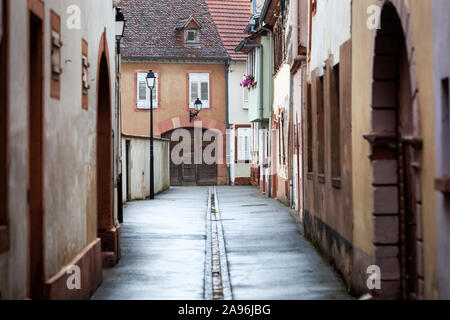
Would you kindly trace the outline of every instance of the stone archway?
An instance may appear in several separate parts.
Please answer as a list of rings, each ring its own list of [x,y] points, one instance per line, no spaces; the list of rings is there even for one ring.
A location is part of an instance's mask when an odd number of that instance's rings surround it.
[[[374,263],[381,268],[382,289],[373,293],[380,298],[419,299],[423,297],[423,285],[421,223],[421,185],[420,180],[421,158],[421,146],[419,112],[419,94],[415,74],[415,62],[412,38],[409,26],[409,12],[404,0],[388,1],[389,0],[377,1],[382,10],[381,19],[381,29],[374,31],[372,71],[372,132],[364,137],[371,143],[373,225]]]
[[[115,226],[113,208],[113,177],[112,120],[111,97],[111,89],[110,68],[108,47],[105,30],[101,38],[99,48],[97,76],[97,176],[97,229],[98,235],[101,239],[101,243],[103,259],[103,266],[114,266],[119,258],[119,232]]]
[[[200,165],[184,166],[181,167],[176,165],[171,161],[171,185],[220,185],[228,183],[228,179],[226,157],[226,128],[225,124],[209,118],[196,118],[195,122],[190,122],[189,115],[181,117],[177,117],[166,120],[159,123],[155,126],[155,135],[170,140],[173,132],[177,129],[186,129],[191,133],[191,137],[194,138],[194,129],[197,125],[201,125],[203,135],[207,131],[213,133],[218,144],[219,150],[217,155],[214,156],[218,158],[219,163],[215,165],[208,165],[204,164]],[[186,176],[188,183],[184,184],[184,173],[186,168],[186,172],[191,171],[190,177]],[[205,140],[202,144],[202,151],[211,143]],[[173,147],[179,142],[171,142],[171,153]],[[192,149],[195,143],[192,139],[191,143]]]

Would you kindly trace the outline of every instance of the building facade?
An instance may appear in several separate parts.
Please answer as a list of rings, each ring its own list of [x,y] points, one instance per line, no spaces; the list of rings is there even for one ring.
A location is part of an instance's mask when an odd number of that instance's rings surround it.
[[[115,56],[115,11],[112,1],[75,1],[39,0],[19,1],[1,0],[1,66],[2,70],[1,79],[1,167],[3,171],[1,183],[2,208],[0,214],[0,297],[7,299],[87,299],[102,282],[102,266],[114,265],[120,257],[120,226],[117,219],[117,195],[113,186],[117,180],[113,161],[118,155],[113,136],[118,137],[114,92]],[[66,284],[69,277],[74,272],[80,277],[80,290],[71,290]]]
[[[227,142],[227,159],[230,181],[234,185],[249,185],[250,181],[251,155],[250,156],[251,134],[251,126],[248,117],[248,89],[244,88],[241,84],[247,73],[246,63],[247,55],[233,51],[241,40],[243,33],[251,15],[251,9],[250,2],[246,0],[230,0],[226,1],[218,0],[206,0],[210,12],[225,48],[229,57],[226,70],[226,79],[227,95],[226,100],[228,137]],[[232,25],[229,21],[233,21]]]
[[[170,152],[170,185],[205,185],[228,184],[226,156],[226,104],[227,92],[226,88],[227,68],[229,58],[208,6],[205,0],[175,1],[160,1],[155,3],[139,0],[126,0],[122,2],[123,11],[128,19],[122,52],[122,131],[124,143],[133,143],[133,137],[150,137],[150,91],[146,85],[146,74],[151,68],[157,76],[157,84],[153,94],[154,136],[171,141]],[[208,152],[208,147],[211,143],[216,146],[214,155],[216,162],[209,164],[198,158]],[[175,157],[182,157],[183,161],[179,163],[173,159],[172,152],[182,142],[187,143],[187,147],[182,153],[178,152]],[[202,103],[202,108],[197,116],[191,117],[197,97]],[[195,128],[201,128],[199,135],[195,134]],[[200,144],[200,153],[193,149]],[[143,150],[133,154],[145,154]],[[124,163],[124,167],[129,167],[131,163]],[[136,163],[132,156],[129,161]],[[155,154],[156,160],[161,155]],[[141,180],[147,181],[148,177]]]

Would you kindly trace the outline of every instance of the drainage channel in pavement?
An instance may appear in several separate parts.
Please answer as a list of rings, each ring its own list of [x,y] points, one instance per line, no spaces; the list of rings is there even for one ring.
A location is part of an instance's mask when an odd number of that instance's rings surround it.
[[[208,191],[208,202],[206,216],[206,236],[207,234],[206,245],[205,274],[205,284],[204,288],[205,292],[204,296],[206,300],[231,300],[232,298],[231,286],[229,277],[224,238],[223,233],[222,223],[219,206],[216,187],[210,187]]]

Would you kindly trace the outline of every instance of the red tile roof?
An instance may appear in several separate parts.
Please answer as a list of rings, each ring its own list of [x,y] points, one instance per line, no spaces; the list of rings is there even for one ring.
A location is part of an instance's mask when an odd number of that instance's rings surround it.
[[[217,29],[221,37],[223,44],[231,58],[234,60],[244,60],[248,57],[241,52],[235,52],[234,50],[238,44],[242,41],[245,36],[244,31],[248,23],[251,16],[251,4],[249,0],[206,0],[208,7]]]

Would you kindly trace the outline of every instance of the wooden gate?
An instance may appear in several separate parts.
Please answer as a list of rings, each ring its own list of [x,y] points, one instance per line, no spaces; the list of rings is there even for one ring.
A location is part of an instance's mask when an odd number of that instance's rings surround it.
[[[203,158],[200,165],[195,163],[195,153],[194,149],[195,145],[194,140],[194,128],[190,128],[186,130],[190,132],[191,146],[189,153],[186,155],[181,152],[180,156],[184,158],[190,158],[190,163],[175,164],[172,158],[172,150],[182,141],[171,141],[170,146],[171,161],[170,162],[170,180],[171,186],[192,186],[201,185],[208,186],[217,184],[217,163],[210,165],[206,164]],[[202,141],[202,156],[206,147],[213,142],[209,141]],[[171,140],[173,131],[163,134],[163,138],[166,139]],[[203,133],[207,130],[204,128]],[[212,155],[215,156],[214,152]]]

